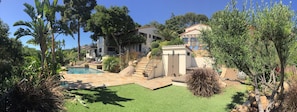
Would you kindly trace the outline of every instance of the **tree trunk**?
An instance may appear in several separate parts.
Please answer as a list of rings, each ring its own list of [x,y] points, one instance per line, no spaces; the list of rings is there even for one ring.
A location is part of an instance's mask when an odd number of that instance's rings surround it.
[[[42,75],[45,71],[45,65],[44,62],[45,64],[46,53],[45,55],[46,51],[46,42],[44,42],[45,40],[41,37],[40,47],[41,53],[41,66],[42,70],[41,68],[41,73]]]
[[[255,77],[254,84],[255,82],[255,98],[258,105],[258,112],[264,112],[264,109],[261,102],[260,97],[260,93],[258,87],[258,85],[257,76],[253,76]]]
[[[281,69],[280,73],[281,77],[280,82],[280,87],[281,89],[279,95],[279,100],[281,100],[281,103],[279,104],[282,104],[283,100],[284,87],[283,82],[284,84],[284,74],[285,76],[284,72],[285,68],[285,65],[282,61],[281,64]]]
[[[116,39],[116,38],[112,33],[112,36],[116,43],[119,49],[119,58],[120,70],[122,67],[122,61],[121,56],[122,58],[121,54],[122,50],[121,52],[121,46],[118,41],[118,39]]]
[[[55,75],[56,73],[56,61],[55,48],[55,40],[54,33],[52,33],[52,66],[53,66],[52,70],[52,74]]]
[[[80,56],[80,49],[81,51],[80,46],[80,22],[78,22],[78,34],[77,32],[78,36],[78,59],[79,61],[81,57]]]

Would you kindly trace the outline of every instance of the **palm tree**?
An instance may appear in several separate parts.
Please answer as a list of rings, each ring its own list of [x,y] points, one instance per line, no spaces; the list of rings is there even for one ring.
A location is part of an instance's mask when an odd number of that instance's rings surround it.
[[[156,33],[161,36],[164,37],[165,40],[169,41],[173,39],[178,37],[178,34],[174,31],[166,28],[162,30],[158,30]]]
[[[48,19],[49,25],[49,29],[51,37],[52,45],[52,50],[51,48],[52,54],[52,63],[55,67],[56,63],[55,48],[55,37],[54,35],[55,31],[54,26],[56,17],[55,15],[57,11],[57,4],[58,0],[53,0],[52,4],[50,4],[49,0],[45,0],[44,3],[45,1],[45,5],[44,9],[46,17],[47,21]]]
[[[56,58],[55,47],[56,49],[55,40],[55,33],[61,34],[62,33],[66,35],[71,35],[73,38],[73,35],[70,29],[68,28],[66,23],[62,22],[62,20],[56,20],[56,12],[61,11],[62,9],[62,7],[58,6],[58,0],[53,0],[53,1],[51,4],[49,0],[45,0],[44,3],[44,13],[46,17],[46,21],[47,20],[49,25],[48,26],[51,37],[51,44],[52,50],[51,48],[52,58],[52,74],[55,74],[57,65],[56,62]]]
[[[41,52],[41,62],[42,72],[44,68],[45,59],[46,55],[45,54],[47,50],[47,39],[49,34],[49,30],[45,21],[43,18],[44,14],[44,2],[40,2],[39,0],[35,0],[35,8],[29,4],[27,3],[24,4],[25,7],[24,12],[28,14],[30,17],[32,21],[22,21],[22,20],[15,22],[13,26],[23,26],[27,28],[20,28],[13,34],[17,37],[15,38],[18,39],[25,36],[31,36],[34,38],[29,41],[34,42],[36,43],[34,44],[39,44]]]

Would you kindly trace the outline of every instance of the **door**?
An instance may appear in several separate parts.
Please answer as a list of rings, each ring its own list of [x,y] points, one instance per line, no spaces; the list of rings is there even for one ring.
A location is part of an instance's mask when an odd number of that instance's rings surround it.
[[[139,52],[141,52],[142,47],[140,43],[139,46]]]
[[[178,76],[179,74],[179,55],[177,54],[169,54],[168,57],[168,71],[167,75],[170,76]]]
[[[178,76],[179,74],[179,54],[174,54],[173,57],[173,72],[174,70],[173,74],[174,76]]]
[[[174,68],[173,63],[173,55],[172,54],[168,54],[168,71],[167,76],[173,76],[173,66]]]

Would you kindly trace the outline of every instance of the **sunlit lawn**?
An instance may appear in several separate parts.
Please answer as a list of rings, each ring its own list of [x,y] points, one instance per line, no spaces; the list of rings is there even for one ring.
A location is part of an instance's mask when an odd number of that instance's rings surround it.
[[[210,98],[204,98],[193,96],[185,87],[171,86],[160,89],[154,91],[147,89],[135,84],[126,85],[111,87],[105,89],[83,90],[75,90],[71,91],[71,92],[84,97],[88,108],[83,106],[79,103],[72,100],[67,100],[66,105],[67,111],[72,112],[219,112],[228,111],[229,106],[233,103],[230,102],[239,102],[237,101],[233,101],[234,95],[241,97],[241,93],[244,92],[245,87],[241,86],[240,88],[228,87],[220,94]]]

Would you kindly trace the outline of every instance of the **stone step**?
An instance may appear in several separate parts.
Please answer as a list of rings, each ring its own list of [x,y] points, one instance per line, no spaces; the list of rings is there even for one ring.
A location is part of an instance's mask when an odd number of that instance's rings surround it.
[[[132,76],[139,77],[139,78],[148,79],[142,75],[136,74],[132,74]]]
[[[143,75],[143,71],[135,71],[137,72],[133,72],[136,74]]]

